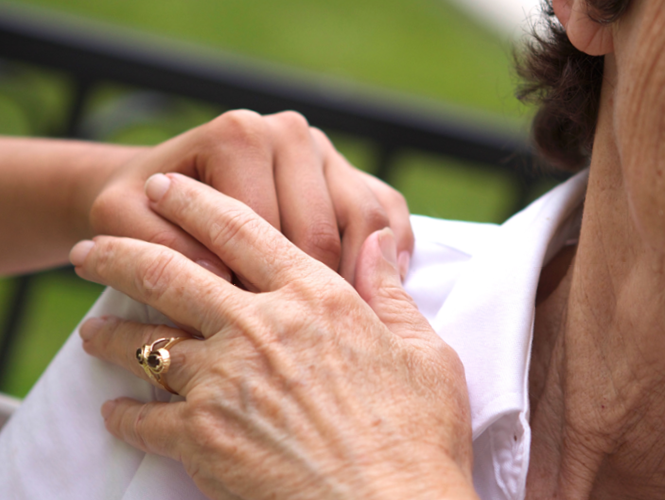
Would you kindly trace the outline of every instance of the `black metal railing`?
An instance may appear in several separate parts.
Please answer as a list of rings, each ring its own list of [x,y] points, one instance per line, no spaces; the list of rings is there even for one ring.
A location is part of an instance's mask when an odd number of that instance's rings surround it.
[[[397,154],[407,149],[414,149],[481,164],[504,171],[514,177],[519,194],[514,203],[515,209],[524,206],[535,178],[531,168],[533,157],[525,139],[484,125],[473,124],[454,116],[434,112],[390,99],[382,99],[361,91],[342,91],[334,85],[322,85],[308,77],[286,76],[283,72],[258,66],[220,55],[202,55],[204,49],[184,48],[171,42],[155,43],[133,34],[118,35],[77,22],[57,21],[14,8],[0,7],[0,59],[11,62],[28,63],[66,74],[74,90],[72,101],[61,129],[52,134],[63,137],[88,138],[82,127],[85,111],[93,91],[100,85],[110,82],[166,94],[192,98],[228,108],[249,108],[265,114],[289,109],[300,111],[313,124],[327,130],[340,132],[371,141],[377,149],[375,174],[384,179],[390,178]],[[17,277],[8,315],[0,333],[0,383],[25,306],[31,277]]]

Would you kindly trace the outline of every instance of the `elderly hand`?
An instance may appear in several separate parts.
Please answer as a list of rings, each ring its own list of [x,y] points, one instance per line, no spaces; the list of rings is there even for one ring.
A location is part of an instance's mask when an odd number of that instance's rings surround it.
[[[373,231],[390,226],[396,234],[401,274],[405,275],[413,245],[408,209],[402,196],[384,183],[352,167],[334,148],[326,136],[320,130],[310,127],[304,117],[292,111],[265,116],[246,110],[236,110],[141,153],[112,175],[95,198],[90,211],[91,233],[131,237],[169,246],[220,275],[229,277],[228,270],[215,255],[180,228],[151,211],[143,192],[145,181],[155,173],[178,172],[199,180],[246,204],[269,222],[306,253],[321,261],[353,283],[355,263],[362,243]]]
[[[367,498],[476,498],[471,481],[472,452],[469,407],[463,368],[455,352],[436,335],[402,288],[398,272],[395,240],[389,228],[371,234],[360,251],[356,281],[358,292],[334,272],[296,248],[273,227],[242,204],[184,176],[173,174],[152,177],[146,186],[153,210],[197,239],[261,294],[244,291],[215,276],[169,248],[131,239],[102,236],[76,245],[70,256],[80,276],[113,287],[167,314],[175,321],[199,331],[202,341],[167,326],[144,325],[112,318],[88,320],[80,329],[86,351],[149,379],[135,358],[137,346],[166,337],[188,337],[170,348],[171,365],[164,381],[186,399],[180,402],[143,404],[124,398],[104,404],[102,411],[108,429],[117,437],[145,451],[181,460],[199,488],[211,498],[230,499]]]

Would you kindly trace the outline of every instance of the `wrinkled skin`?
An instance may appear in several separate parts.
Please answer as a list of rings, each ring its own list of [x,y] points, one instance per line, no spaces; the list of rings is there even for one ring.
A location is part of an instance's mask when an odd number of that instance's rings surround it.
[[[371,234],[360,251],[356,276],[356,291],[333,271],[303,253],[246,206],[180,175],[152,177],[146,188],[155,211],[196,238],[260,293],[240,290],[166,247],[124,238],[100,237],[77,244],[70,256],[80,276],[111,286],[161,311],[200,334],[203,340],[189,339],[172,347],[173,363],[166,380],[185,400],[181,402],[144,404],[124,398],[107,403],[102,409],[108,431],[135,447],[181,460],[199,488],[212,499],[419,498],[476,498],[471,481],[472,452],[469,407],[463,369],[457,355],[434,332],[401,286],[394,235],[388,228]],[[163,337],[186,335],[183,331],[107,318],[90,320],[80,328],[86,351],[147,378],[133,356],[137,345]]]
[[[580,50],[605,57],[602,92],[580,238],[574,256],[559,272],[560,285],[537,309],[531,372],[532,444],[527,499],[665,499],[665,434],[662,429],[665,400],[662,389],[665,383],[665,192],[663,142],[665,138],[665,3],[661,0],[633,0],[624,15],[615,23],[602,25],[589,20],[584,3],[579,0],[555,0],[555,12],[566,27],[571,41]]]

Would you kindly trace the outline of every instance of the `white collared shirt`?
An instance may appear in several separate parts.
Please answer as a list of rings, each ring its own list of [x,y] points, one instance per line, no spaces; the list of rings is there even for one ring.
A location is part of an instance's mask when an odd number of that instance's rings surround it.
[[[530,435],[528,393],[528,375],[537,285],[542,266],[578,233],[587,176],[586,171],[559,186],[502,225],[479,224],[412,217],[417,242],[405,287],[439,335],[457,351],[464,365],[470,397],[474,444],[474,484],[482,500],[518,500],[523,499],[529,460]],[[143,500],[150,497],[165,500],[204,498],[178,462],[137,451],[106,433],[99,410],[104,401],[126,395],[143,401],[168,400],[170,395],[112,365],[90,357],[83,352],[78,332],[73,333],[0,435],[0,497],[10,499],[104,499]],[[86,316],[115,315],[141,322],[163,323],[166,319],[153,309],[137,303],[114,290],[108,288]]]

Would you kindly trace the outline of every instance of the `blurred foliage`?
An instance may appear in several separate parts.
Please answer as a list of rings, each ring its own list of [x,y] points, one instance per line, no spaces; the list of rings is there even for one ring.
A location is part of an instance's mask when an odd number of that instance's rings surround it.
[[[422,153],[413,152],[401,158],[401,168],[395,171],[395,177],[390,179],[391,184],[398,185],[408,201],[410,212],[441,218],[490,222],[502,222],[514,210],[514,201],[517,196],[514,180],[497,171],[489,169],[485,166],[465,164]]]
[[[499,113],[520,114],[520,109],[513,97],[510,45],[444,0],[270,0],[22,0],[20,5],[33,4],[137,29],[243,55],[398,90]]]
[[[60,133],[66,110],[71,100],[71,91],[68,80],[52,72],[46,72],[36,68],[20,64],[11,64],[5,63],[0,65],[0,133],[8,135],[56,135]]]

